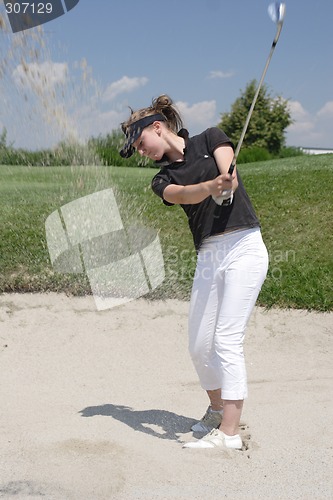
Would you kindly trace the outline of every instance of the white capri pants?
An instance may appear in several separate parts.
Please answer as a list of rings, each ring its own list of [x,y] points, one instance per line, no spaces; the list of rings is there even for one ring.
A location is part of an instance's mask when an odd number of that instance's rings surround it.
[[[243,400],[248,396],[247,380],[243,348],[243,344],[246,326],[267,273],[268,265],[268,254],[259,228],[251,228],[209,237],[203,243],[198,253],[196,270],[192,290],[189,318],[189,351],[202,387],[206,390],[221,389],[221,398],[227,400]]]

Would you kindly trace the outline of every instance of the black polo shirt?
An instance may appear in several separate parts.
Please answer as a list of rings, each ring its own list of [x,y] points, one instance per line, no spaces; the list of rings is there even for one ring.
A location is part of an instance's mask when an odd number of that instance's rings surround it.
[[[183,129],[177,134],[185,139],[184,161],[171,163],[163,160],[155,163],[161,166],[161,170],[152,178],[152,188],[155,194],[161,197],[166,205],[173,205],[162,198],[164,190],[169,184],[188,185],[204,182],[216,178],[220,173],[213,156],[214,150],[222,144],[229,144],[233,146],[226,134],[220,128],[214,127],[208,129],[200,134],[189,138],[187,130]],[[217,205],[210,196],[198,204],[185,204],[181,205],[187,216],[189,225],[193,236],[195,247],[198,251],[205,238],[230,230],[255,227],[260,225],[250,200],[246,192],[240,176],[237,171],[238,187],[234,195],[232,204],[228,206]]]

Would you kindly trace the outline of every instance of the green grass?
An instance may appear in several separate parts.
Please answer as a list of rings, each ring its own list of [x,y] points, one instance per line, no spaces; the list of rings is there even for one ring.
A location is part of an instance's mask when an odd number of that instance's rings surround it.
[[[105,188],[113,187],[125,226],[139,223],[158,230],[165,259],[166,278],[164,282],[150,297],[155,298],[175,298],[188,299],[195,266],[195,252],[185,216],[179,206],[167,208],[150,190],[150,181],[156,170],[119,167],[30,167],[0,166],[0,292],[17,291],[21,292],[60,291],[76,294],[91,293],[86,275],[61,274],[54,271],[49,260],[44,227],[46,218],[52,212],[70,201]],[[270,255],[269,273],[258,299],[259,304],[269,307],[273,306],[299,308],[327,311],[333,309],[333,268],[332,245],[333,198],[331,191],[333,176],[333,155],[307,156],[240,165],[239,170],[261,221],[263,236]]]

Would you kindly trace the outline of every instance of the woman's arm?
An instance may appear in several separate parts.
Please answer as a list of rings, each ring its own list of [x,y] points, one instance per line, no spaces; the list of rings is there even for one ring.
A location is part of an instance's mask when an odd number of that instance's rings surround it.
[[[183,186],[184,185],[169,184],[164,190],[163,197],[167,202],[175,204],[198,204],[209,196],[215,196],[217,197],[232,184],[230,180],[224,180],[231,177],[228,174],[218,176],[214,179],[196,184]]]
[[[221,174],[214,179],[200,183],[186,186],[173,184],[168,185],[164,190],[163,197],[167,202],[175,204],[198,204],[209,196],[219,197],[223,191],[231,190],[236,191],[238,184],[237,177],[235,168],[233,175],[228,174],[228,170],[233,157],[233,148],[228,144],[219,146],[215,149],[214,156],[216,163]]]
[[[222,175],[226,174],[229,176],[228,179],[232,179],[232,180],[228,187],[226,183],[223,190],[233,189],[232,190],[234,193],[238,186],[238,181],[237,177],[236,166],[233,173],[231,177],[228,173],[229,168],[233,158],[234,154],[233,148],[229,144],[225,144],[218,147],[214,150],[214,157],[219,170]]]

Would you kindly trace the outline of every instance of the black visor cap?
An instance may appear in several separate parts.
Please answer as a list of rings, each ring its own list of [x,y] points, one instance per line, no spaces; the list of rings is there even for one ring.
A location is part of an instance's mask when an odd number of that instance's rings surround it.
[[[126,141],[123,147],[120,152],[121,157],[126,158],[131,157],[135,151],[135,149],[132,145],[139,137],[142,133],[143,129],[150,125],[156,121],[166,121],[166,118],[161,114],[156,114],[147,116],[138,120],[127,127],[126,136]]]

